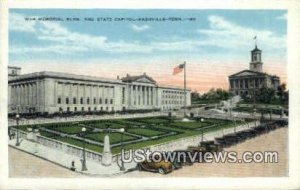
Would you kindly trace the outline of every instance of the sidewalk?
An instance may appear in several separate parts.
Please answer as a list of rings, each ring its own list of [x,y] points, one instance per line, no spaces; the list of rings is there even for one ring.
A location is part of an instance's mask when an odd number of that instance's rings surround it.
[[[76,172],[77,172],[88,175],[102,176],[105,177],[121,174],[131,170],[135,168],[136,164],[137,163],[126,163],[124,164],[126,171],[120,171],[120,169],[116,162],[111,164],[113,165],[109,166],[104,166],[99,162],[92,161],[88,160],[86,161],[87,169],[89,170],[82,172],[81,169],[81,162],[80,160],[81,158],[74,155],[70,155],[61,151],[51,148],[42,145],[25,139],[21,139],[21,143],[20,146],[15,146],[16,140],[17,139],[13,139],[9,141],[9,146],[10,146],[38,157],[49,161],[66,168],[70,168],[71,166],[71,162],[74,161],[75,163]]]

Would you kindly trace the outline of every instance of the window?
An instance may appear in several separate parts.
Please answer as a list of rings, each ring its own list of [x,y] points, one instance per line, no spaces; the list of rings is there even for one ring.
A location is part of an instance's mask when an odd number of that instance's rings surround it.
[[[102,99],[100,97],[99,102],[99,104],[102,104]]]
[[[103,109],[103,107],[100,107],[101,112]]]
[[[61,106],[59,109],[59,112],[63,112],[63,108]]]
[[[89,106],[88,109],[89,113],[91,110],[91,108]]]
[[[77,107],[74,107],[74,112],[77,112]]]
[[[77,101],[75,97],[73,99],[73,104],[77,104]]]
[[[94,107],[94,111],[97,111],[97,107]]]
[[[57,103],[58,101],[58,104],[61,104],[61,98],[59,96]]]
[[[84,111],[84,107],[83,108],[82,106],[81,111]]]
[[[90,99],[88,97],[87,99],[87,104],[91,103],[90,102]]]
[[[83,104],[83,98],[80,98],[80,104]]]
[[[106,111],[110,110],[108,109],[110,108],[106,107]]]
[[[105,99],[105,104],[108,104],[108,99]]]
[[[93,104],[96,104],[96,98],[93,99]]]
[[[66,100],[66,104],[69,104],[69,98],[67,96]]]
[[[110,104],[113,104],[113,99],[111,99],[110,102]]]
[[[67,112],[70,112],[70,107],[67,107]]]

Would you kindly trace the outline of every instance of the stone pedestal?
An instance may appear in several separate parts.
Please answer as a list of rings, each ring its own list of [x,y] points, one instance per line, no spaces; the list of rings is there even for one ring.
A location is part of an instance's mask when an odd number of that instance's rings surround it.
[[[104,145],[103,154],[102,161],[102,165],[106,166],[110,166],[112,162],[112,154],[110,148],[109,136],[107,134],[104,138]]]

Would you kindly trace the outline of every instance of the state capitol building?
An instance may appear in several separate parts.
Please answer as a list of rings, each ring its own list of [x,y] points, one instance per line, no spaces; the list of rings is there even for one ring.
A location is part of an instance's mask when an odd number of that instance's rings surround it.
[[[8,113],[42,113],[83,112],[102,111],[107,112],[133,110],[168,110],[179,109],[185,106],[191,105],[191,91],[176,87],[161,86],[152,78],[145,74],[137,76],[128,75],[122,78],[112,79],[55,72],[51,72],[45,71],[21,75],[21,68],[17,67],[8,67]],[[186,96],[186,101],[183,100]]]
[[[256,44],[255,47],[251,52],[251,61],[249,65],[249,69],[247,70],[243,70],[237,73],[233,74],[229,76],[229,88],[230,92],[234,95],[238,95],[242,97],[250,97],[254,95],[254,93],[258,91],[258,89],[265,87],[265,88],[269,88],[274,89],[276,92],[280,83],[280,79],[279,77],[275,75],[271,75],[267,73],[263,72],[262,51],[256,47],[258,46]]]

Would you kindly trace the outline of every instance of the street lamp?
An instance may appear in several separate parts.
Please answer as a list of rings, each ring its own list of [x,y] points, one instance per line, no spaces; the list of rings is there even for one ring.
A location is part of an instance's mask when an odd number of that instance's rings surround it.
[[[124,135],[125,130],[126,129],[122,128],[118,130],[120,131],[118,132],[121,132],[121,150],[124,150],[123,137],[123,133]],[[121,154],[121,164],[120,171],[125,171],[124,162]]]
[[[81,132],[82,130],[83,144],[83,151],[82,158],[83,156],[82,163],[82,171],[87,171],[86,162],[85,146],[85,136],[86,128],[84,127],[82,127]]]
[[[19,126],[18,128],[19,124],[20,115],[18,114],[16,114],[16,119],[17,129],[17,133],[16,144],[14,145],[19,146],[20,146],[19,135],[19,128],[18,130]]]
[[[204,118],[202,118],[200,119],[201,123],[201,132],[202,130],[201,138],[201,142],[203,142],[204,134],[202,123],[203,121],[204,123]]]
[[[233,117],[234,121],[234,133],[236,133],[236,114],[234,114],[234,119]]]

